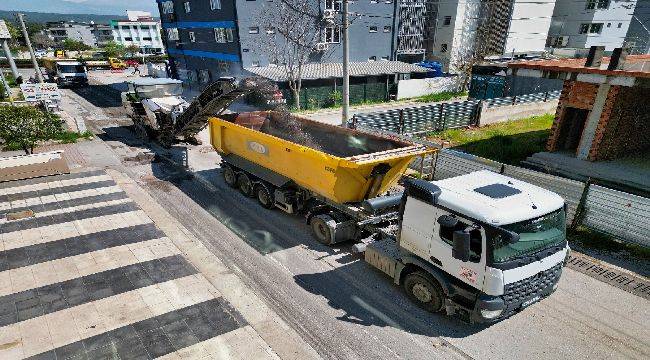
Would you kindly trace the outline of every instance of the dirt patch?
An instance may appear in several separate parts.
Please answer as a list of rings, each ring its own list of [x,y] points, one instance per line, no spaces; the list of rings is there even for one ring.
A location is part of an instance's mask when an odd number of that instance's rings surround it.
[[[31,210],[25,210],[17,212],[12,212],[8,213],[6,217],[8,221],[10,221],[22,219],[30,217],[34,217],[34,212]]]
[[[139,153],[133,156],[128,156],[123,158],[124,163],[125,162],[132,162],[140,164],[145,164],[155,162],[157,161],[157,158],[155,154],[151,153],[147,153],[139,152]]]

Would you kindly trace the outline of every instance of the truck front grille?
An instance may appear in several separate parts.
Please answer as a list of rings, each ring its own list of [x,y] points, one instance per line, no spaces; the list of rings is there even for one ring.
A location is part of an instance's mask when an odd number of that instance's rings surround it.
[[[546,270],[540,272],[532,276],[510,284],[505,285],[503,299],[507,308],[513,308],[527,300],[542,294],[543,291],[557,282],[560,276],[562,267],[562,263],[560,263],[555,266]]]

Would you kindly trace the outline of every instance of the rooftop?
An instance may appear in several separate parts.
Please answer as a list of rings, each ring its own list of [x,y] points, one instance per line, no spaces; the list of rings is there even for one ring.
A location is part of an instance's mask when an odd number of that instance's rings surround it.
[[[434,182],[442,191],[437,202],[442,206],[466,215],[476,220],[495,225],[506,225],[541,216],[561,208],[565,202],[562,197],[550,191],[534,185],[509,177],[486,170],[483,170],[460,176]]]
[[[351,62],[349,70],[351,76],[374,76],[390,74],[407,73],[425,73],[430,70],[423,67],[398,61],[385,61],[380,61],[356,62]],[[343,76],[342,63],[310,63],[304,65],[302,72],[302,80],[308,80],[335,78],[340,78]],[[287,81],[288,77],[283,66],[268,66],[264,67],[253,67],[244,69],[256,75],[275,81]]]
[[[610,57],[603,57],[600,67],[585,67],[586,58],[556,59],[549,60],[545,59],[508,63],[508,67],[512,69],[522,69],[539,70],[549,72],[557,72],[587,74],[595,74],[609,76],[620,76],[642,78],[650,78],[650,55],[627,55],[622,69],[618,70],[607,70],[610,61]]]

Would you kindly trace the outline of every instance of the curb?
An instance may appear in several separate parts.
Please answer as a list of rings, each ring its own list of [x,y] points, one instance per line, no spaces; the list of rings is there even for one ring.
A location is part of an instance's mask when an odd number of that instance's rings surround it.
[[[571,254],[566,266],[571,269],[584,274],[605,283],[650,301],[650,281],[641,276],[632,273],[618,268],[610,264],[596,259],[587,255],[572,250]]]

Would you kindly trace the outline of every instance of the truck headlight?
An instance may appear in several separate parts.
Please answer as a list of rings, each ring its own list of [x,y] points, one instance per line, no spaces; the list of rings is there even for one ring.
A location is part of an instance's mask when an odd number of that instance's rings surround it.
[[[501,314],[503,311],[503,309],[495,310],[491,310],[481,309],[481,316],[484,318],[488,319],[492,319],[496,318],[501,315]]]

